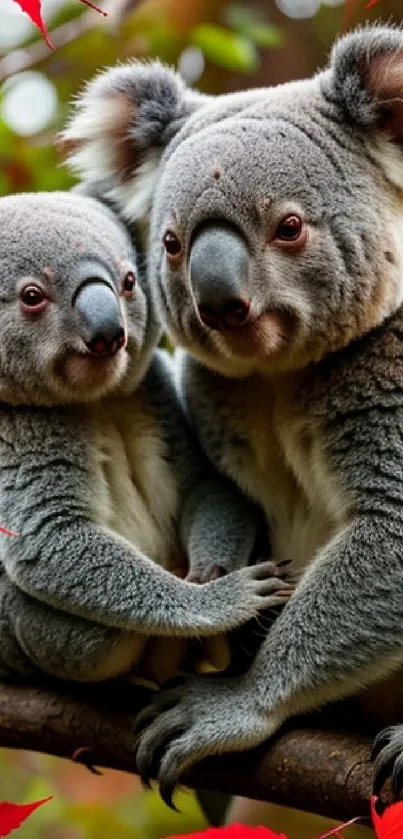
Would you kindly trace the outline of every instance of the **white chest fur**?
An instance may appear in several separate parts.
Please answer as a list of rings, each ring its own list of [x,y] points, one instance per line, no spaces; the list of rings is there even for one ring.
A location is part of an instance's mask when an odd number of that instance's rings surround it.
[[[147,401],[146,395],[140,390],[130,397],[105,399],[102,405],[87,408],[88,431],[94,470],[94,493],[92,504],[95,520],[132,542],[138,550],[165,567],[171,563],[173,554],[178,552],[176,537],[179,497],[178,489],[173,470],[166,458],[167,442],[163,439],[160,428]]]
[[[346,526],[348,518],[348,501],[336,478],[331,472],[319,430],[299,411],[296,403],[286,392],[273,394],[273,389],[262,381],[257,389],[255,379],[232,384],[230,398],[235,408],[231,416],[232,427],[236,416],[237,444],[233,443],[234,438],[233,429],[224,453],[224,466],[236,482],[263,507],[270,527],[270,538],[273,557],[278,560],[292,558],[296,567],[304,567],[312,560],[319,549]]]

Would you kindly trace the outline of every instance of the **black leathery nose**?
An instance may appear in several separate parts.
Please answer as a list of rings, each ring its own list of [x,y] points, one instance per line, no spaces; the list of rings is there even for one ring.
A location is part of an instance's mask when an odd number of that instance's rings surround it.
[[[236,300],[236,299],[227,303],[222,312],[212,311],[210,307],[200,304],[198,308],[200,318],[206,326],[217,331],[236,329],[243,325],[248,319],[250,308],[250,302],[246,300]]]
[[[82,284],[75,297],[73,305],[78,317],[80,334],[86,346],[91,353],[96,356],[113,355],[125,344],[126,337],[119,303],[114,289],[105,282],[96,278]]]
[[[240,299],[236,300],[230,301],[225,308],[223,315],[224,323],[229,329],[238,327],[244,324],[248,318],[250,307],[250,301]]]
[[[109,345],[103,336],[97,336],[89,342],[85,342],[87,347],[93,355],[104,355],[113,354],[119,350],[125,343],[125,336],[124,329],[121,327],[114,340]]]
[[[247,321],[250,311],[250,303],[248,291],[249,256],[245,241],[237,231],[219,224],[213,223],[202,228],[195,238],[192,246],[190,258],[190,278],[199,316],[203,323],[211,329],[222,330],[239,328]]]

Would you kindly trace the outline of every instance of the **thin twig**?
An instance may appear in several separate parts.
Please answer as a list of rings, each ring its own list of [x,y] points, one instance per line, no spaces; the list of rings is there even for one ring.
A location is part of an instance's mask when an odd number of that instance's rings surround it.
[[[28,46],[16,49],[0,59],[0,83],[17,73],[24,71],[43,63],[50,59],[54,59],[54,54],[43,39],[38,39]],[[53,44],[56,50],[67,45],[99,25],[92,11],[86,12],[72,20],[62,24],[54,29],[51,34]]]

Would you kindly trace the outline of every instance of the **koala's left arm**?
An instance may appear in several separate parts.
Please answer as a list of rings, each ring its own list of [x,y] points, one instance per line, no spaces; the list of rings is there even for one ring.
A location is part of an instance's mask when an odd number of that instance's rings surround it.
[[[146,381],[147,389],[161,423],[173,461],[182,501],[180,532],[182,544],[188,556],[189,568],[188,581],[204,583],[248,565],[257,536],[258,516],[255,506],[232,485],[214,471],[205,458],[180,405],[174,382],[172,358],[165,351],[156,351]]]
[[[326,384],[332,400],[319,407],[318,444],[322,433],[322,453],[351,503],[351,512],[345,529],[320,552],[271,629],[248,673],[236,679],[193,680],[173,691],[161,694],[140,719],[140,726],[149,726],[141,736],[137,756],[140,772],[147,778],[157,748],[163,743],[168,745],[158,771],[163,796],[169,801],[178,778],[192,763],[209,754],[247,749],[267,740],[290,717],[353,694],[399,668],[403,662],[403,471],[403,360],[403,320],[385,338],[382,355],[375,340],[374,352],[364,360],[364,369],[372,374],[363,379],[360,359]]]

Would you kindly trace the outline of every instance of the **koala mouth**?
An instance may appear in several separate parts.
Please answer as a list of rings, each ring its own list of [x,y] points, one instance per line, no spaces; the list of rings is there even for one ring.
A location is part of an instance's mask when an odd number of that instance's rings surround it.
[[[56,374],[70,388],[81,393],[96,391],[96,392],[109,390],[119,384],[126,371],[128,363],[128,355],[125,349],[122,347],[113,353],[93,354],[90,350],[80,351],[70,350],[56,363]]]
[[[224,351],[244,357],[254,357],[269,358],[278,354],[289,345],[289,341],[295,330],[294,319],[290,313],[280,310],[276,311],[272,310],[251,318],[243,325],[236,329],[224,330],[211,334],[212,342]]]

